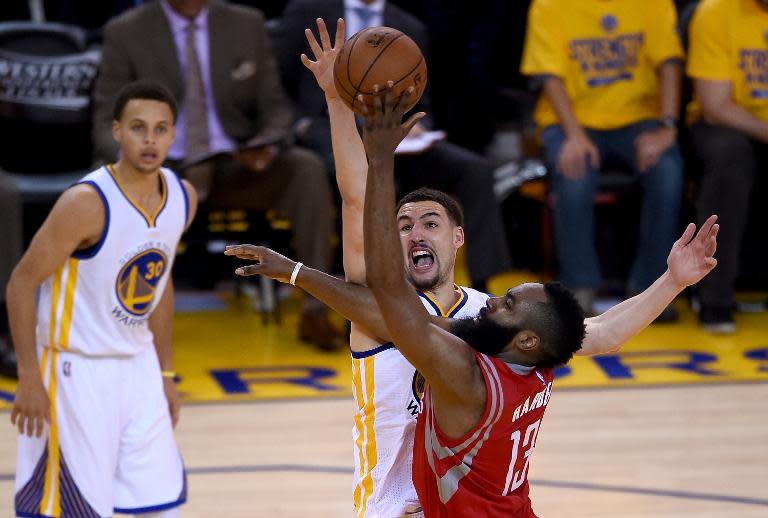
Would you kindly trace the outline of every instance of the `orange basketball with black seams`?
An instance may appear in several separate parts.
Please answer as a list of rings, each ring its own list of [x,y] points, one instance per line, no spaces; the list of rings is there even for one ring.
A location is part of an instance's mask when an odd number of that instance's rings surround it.
[[[423,94],[427,80],[427,69],[426,62],[420,49],[412,39],[398,30],[388,27],[372,27],[360,31],[347,40],[336,58],[334,69],[334,76],[336,88],[343,101],[355,112],[362,115],[362,108],[357,95],[362,95],[366,104],[371,108],[373,100],[373,88],[376,83],[383,88],[389,80],[394,82],[393,90],[398,100],[407,87],[414,86],[414,91],[407,110],[413,108]]]

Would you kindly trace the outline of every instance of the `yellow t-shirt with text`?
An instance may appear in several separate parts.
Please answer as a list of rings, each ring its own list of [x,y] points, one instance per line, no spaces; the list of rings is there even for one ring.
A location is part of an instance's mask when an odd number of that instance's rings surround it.
[[[577,120],[585,127],[604,130],[618,128],[646,119],[657,119],[660,115],[660,86],[657,73],[659,65],[671,59],[682,59],[683,54],[677,31],[677,14],[672,0],[533,0],[529,12],[526,39],[521,71],[529,76],[554,75],[563,80]],[[537,124],[542,128],[559,122],[546,96],[542,94],[536,106],[535,117]]]
[[[756,0],[703,0],[696,10],[689,29],[689,56],[686,73],[693,78],[732,82],[732,100],[761,120],[768,121],[768,10],[760,7]],[[695,98],[688,111],[689,120],[696,120],[700,111]]]

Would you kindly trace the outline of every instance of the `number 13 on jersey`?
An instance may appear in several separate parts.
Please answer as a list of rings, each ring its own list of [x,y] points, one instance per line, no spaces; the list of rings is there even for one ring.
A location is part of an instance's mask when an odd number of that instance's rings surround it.
[[[541,421],[541,418],[530,425],[526,430],[521,444],[521,431],[517,430],[510,436],[513,443],[512,453],[504,489],[503,496],[505,496],[519,488],[525,482],[531,455],[534,449]],[[518,458],[521,447],[526,448],[523,454],[522,458]],[[517,465],[522,463],[522,467]]]

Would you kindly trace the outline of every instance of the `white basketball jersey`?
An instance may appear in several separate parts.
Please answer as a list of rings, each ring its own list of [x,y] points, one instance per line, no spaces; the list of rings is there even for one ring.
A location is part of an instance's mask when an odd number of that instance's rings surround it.
[[[85,176],[79,183],[90,185],[100,196],[105,209],[105,225],[100,240],[92,247],[76,252],[41,285],[37,321],[37,342],[44,347],[72,351],[91,356],[119,356],[134,355],[153,345],[153,337],[148,325],[148,319],[161,298],[170,275],[177,245],[187,221],[188,205],[187,195],[179,178],[171,170],[161,169],[160,177],[162,201],[155,214],[149,214],[131,199],[118,183],[113,170],[105,166]]]
[[[421,508],[412,481],[412,453],[416,420],[426,381],[395,347],[391,342],[365,352],[352,352],[353,393],[356,404],[353,432],[355,465],[354,482],[354,497],[355,517],[386,518],[400,517]],[[420,292],[421,299],[430,315],[457,318],[477,316],[489,296],[474,289],[456,286],[460,298],[453,307],[445,312],[431,296]]]

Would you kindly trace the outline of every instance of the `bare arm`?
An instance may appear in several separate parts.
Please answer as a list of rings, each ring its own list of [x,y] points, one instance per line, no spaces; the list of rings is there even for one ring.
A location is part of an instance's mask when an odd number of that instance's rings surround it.
[[[330,307],[348,320],[361,326],[372,336],[384,337],[388,340],[389,333],[372,291],[366,286],[343,280],[315,269],[302,266],[295,280],[295,285]],[[224,254],[255,262],[235,270],[238,275],[247,276],[260,274],[284,283],[288,283],[296,262],[266,247],[245,244],[228,246]],[[429,316],[432,322],[444,327],[448,325],[448,320],[435,316]]]
[[[17,354],[19,380],[11,420],[21,433],[41,435],[43,419],[50,420],[49,402],[42,380],[36,349],[35,329],[36,325],[35,293],[38,286],[64,264],[77,249],[85,248],[97,242],[104,226],[104,208],[98,194],[91,187],[79,185],[66,191],[56,203],[45,221],[34,237],[28,249],[13,272],[7,286],[7,303],[11,330]]]
[[[301,59],[303,63],[314,75],[325,96],[328,107],[337,184],[342,198],[343,246],[344,269],[347,280],[357,283],[365,283],[365,269],[363,257],[363,205],[368,164],[361,137],[358,132],[353,112],[339,97],[334,83],[333,68],[336,57],[344,43],[345,28],[343,19],[337,20],[335,39],[332,46],[329,34],[324,21],[318,18],[317,23],[320,41],[318,42],[310,29],[305,29],[305,35],[316,60],[314,62],[302,53]]]
[[[661,92],[661,117],[670,117],[677,120],[680,112],[681,83],[682,77],[682,66],[678,59],[672,59],[664,62],[660,65],[658,70]]]
[[[709,273],[716,265],[716,261],[713,257],[717,244],[715,240],[720,226],[715,223],[717,216],[710,216],[694,238],[695,225],[690,224],[682,236],[673,246],[668,259],[668,270],[643,292],[613,307],[601,315],[586,320],[586,336],[581,349],[576,353],[580,355],[593,355],[616,351],[627,341],[649,325],[684,288],[697,282]]]
[[[579,178],[584,175],[586,160],[590,160],[591,165],[595,168],[599,167],[600,157],[598,150],[576,118],[564,83],[561,78],[554,76],[548,76],[544,82],[544,93],[552,105],[560,124],[567,137],[561,148],[557,160],[557,167],[561,173],[570,178]]]
[[[198,195],[196,190],[188,180],[182,179],[182,186],[186,193],[188,202],[188,217],[185,226],[185,230],[188,229],[195,217],[198,206]]]
[[[740,131],[761,142],[768,142],[768,123],[756,117],[733,101],[732,91],[733,86],[731,81],[724,81],[701,79],[695,79],[694,84],[695,92],[700,103],[704,120],[709,124],[727,126]]]
[[[452,420],[440,424],[443,431],[453,436],[458,436],[470,429],[480,417],[486,400],[485,383],[471,348],[459,338],[430,323],[425,310],[405,276],[400,243],[394,218],[395,198],[393,173],[395,148],[419,118],[419,113],[401,125],[405,105],[411,93],[405,92],[395,107],[392,92],[388,87],[383,108],[380,95],[374,108],[365,115],[364,142],[369,161],[364,214],[364,241],[367,278],[394,342],[400,351],[428,380],[440,414],[451,416]]]
[[[173,325],[174,303],[174,291],[173,280],[169,279],[162,296],[149,318],[148,323],[153,336],[153,340],[161,370],[166,373],[174,372],[173,363]],[[175,384],[174,376],[163,374],[163,385],[173,426],[175,427],[179,419],[180,405],[180,399]]]

